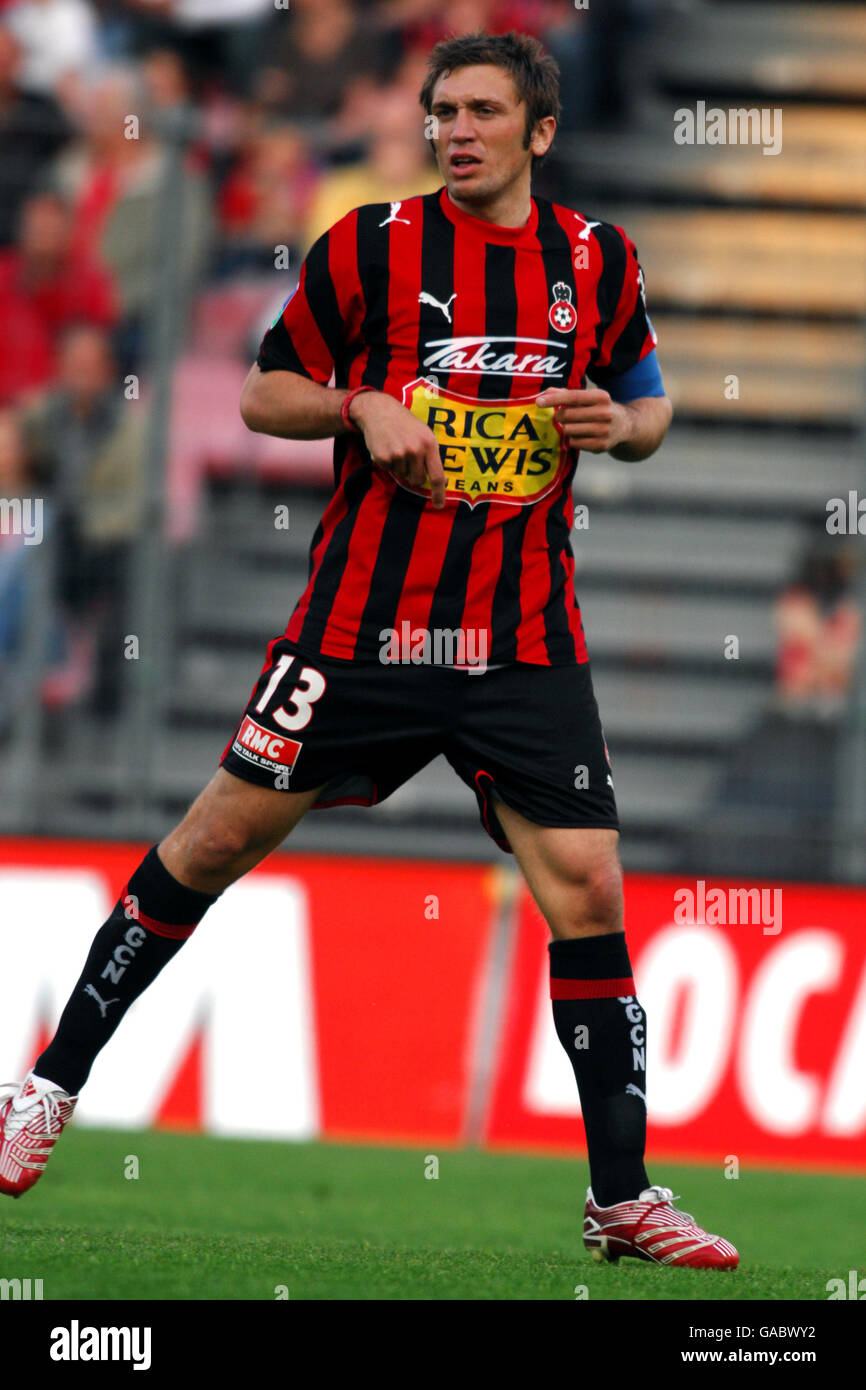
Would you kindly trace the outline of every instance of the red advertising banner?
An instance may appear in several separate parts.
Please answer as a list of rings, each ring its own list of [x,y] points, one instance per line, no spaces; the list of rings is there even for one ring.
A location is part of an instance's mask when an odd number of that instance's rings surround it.
[[[494,913],[495,874],[481,866],[283,854],[270,859],[223,894],[175,959],[136,1003],[96,1061],[78,1107],[77,1120],[108,1125],[167,1125],[271,1137],[362,1137],[396,1141],[456,1143],[463,1137],[479,1008]],[[8,1076],[23,1074],[52,1034],[93,938],[147,847],[0,839],[0,940],[5,978],[17,982],[0,1012],[0,1067]]]
[[[772,1163],[866,1168],[866,890],[798,885],[746,885],[720,880],[688,882],[680,878],[629,876],[626,881],[626,924],[636,987],[647,1016],[648,1137],[650,1154],[724,1162],[729,1156]],[[564,1149],[582,1147],[583,1135],[571,1066],[550,1024],[547,929],[530,898],[522,896],[497,1072],[486,1133],[490,1144]]]
[[[502,910],[503,873],[485,866],[284,854],[272,858],[222,895],[188,943],[134,1007],[96,1062],[76,1113],[79,1122],[117,1126],[182,1126],[233,1135],[458,1144],[472,1131],[490,1145],[578,1152],[584,1143],[573,1071],[552,1027],[546,926],[524,890],[518,899],[510,949]],[[650,1159],[659,1157],[866,1169],[866,891],[801,885],[748,885],[632,875],[626,879],[627,930],[638,995],[647,1013],[646,1066]],[[0,1012],[0,1071],[22,1076],[54,1029],[92,940],[145,846],[0,839],[0,942],[4,979],[16,981]]]
[[[459,1141],[463,1134],[479,1009],[493,921],[492,874],[479,866],[348,860],[302,861],[312,907],[312,955],[317,1029],[322,1133],[331,1137],[391,1139],[403,1142]]]

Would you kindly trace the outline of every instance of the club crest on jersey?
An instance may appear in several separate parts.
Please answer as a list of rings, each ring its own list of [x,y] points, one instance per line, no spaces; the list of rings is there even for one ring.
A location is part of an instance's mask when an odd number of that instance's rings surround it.
[[[577,323],[577,314],[572,301],[572,289],[567,283],[560,281],[553,286],[553,300],[549,312],[549,322],[554,329],[561,333],[567,333],[573,331]]]

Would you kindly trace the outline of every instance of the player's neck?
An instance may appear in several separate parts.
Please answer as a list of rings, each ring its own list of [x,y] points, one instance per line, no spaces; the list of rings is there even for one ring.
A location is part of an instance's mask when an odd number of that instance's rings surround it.
[[[458,210],[468,215],[500,227],[518,229],[526,225],[532,214],[532,203],[529,185],[516,189],[509,189],[487,201],[465,200],[448,190],[449,199]]]

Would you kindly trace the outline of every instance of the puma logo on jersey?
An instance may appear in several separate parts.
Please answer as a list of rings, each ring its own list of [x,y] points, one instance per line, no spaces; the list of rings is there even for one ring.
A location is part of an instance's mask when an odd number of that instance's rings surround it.
[[[428,305],[440,309],[449,324],[452,323],[452,317],[450,309],[451,304],[456,299],[457,295],[455,292],[446,303],[442,303],[423,290],[419,295],[419,304]]]
[[[584,241],[588,241],[591,230],[597,226],[601,225],[601,221],[587,221],[583,228],[578,234],[578,239]],[[575,214],[576,218],[581,214]]]
[[[389,216],[378,226],[383,227],[394,222],[400,222],[406,225],[412,225],[409,219],[400,218],[397,214],[402,206],[402,201],[390,202],[390,211]]]
[[[636,1096],[642,1100],[646,1107],[646,1098],[644,1094],[637,1086],[630,1082],[626,1087],[626,1094],[631,1094]]]
[[[104,1001],[92,984],[87,984],[84,988],[84,992],[93,998],[97,1003],[99,1007],[101,1016],[104,1020],[106,1016],[108,1007],[115,1002],[121,1002],[119,997]]]

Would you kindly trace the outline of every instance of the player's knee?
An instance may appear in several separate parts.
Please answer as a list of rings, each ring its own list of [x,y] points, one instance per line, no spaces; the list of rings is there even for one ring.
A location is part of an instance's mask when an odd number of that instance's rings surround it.
[[[583,867],[578,876],[575,886],[576,907],[583,925],[590,924],[597,926],[600,931],[614,931],[622,929],[622,878],[618,855],[604,857]]]
[[[208,876],[230,871],[235,864],[243,859],[252,847],[250,834],[242,821],[226,819],[221,816],[211,816],[191,827],[187,839],[185,856],[191,871],[197,875]]]

